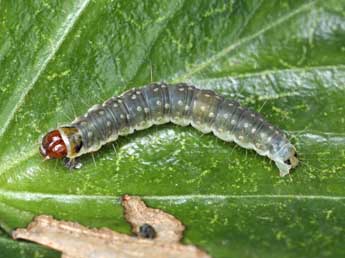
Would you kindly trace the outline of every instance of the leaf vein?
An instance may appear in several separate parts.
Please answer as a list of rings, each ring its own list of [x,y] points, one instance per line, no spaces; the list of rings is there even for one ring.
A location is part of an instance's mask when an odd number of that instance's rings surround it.
[[[273,28],[282,23],[283,23],[298,14],[306,10],[315,3],[314,1],[303,5],[291,12],[287,14],[276,20],[276,22],[273,22],[269,25],[263,28],[250,36],[243,38],[240,39],[229,46],[223,49],[219,52],[217,54],[213,55],[210,57],[205,61],[199,64],[198,64],[192,69],[188,72],[174,80],[175,81],[184,81],[189,78],[194,74],[202,70],[214,62],[223,57],[240,46],[245,43],[247,43],[263,34]]]
[[[281,73],[295,72],[297,73],[308,72],[316,70],[324,71],[326,70],[330,70],[335,69],[333,70],[341,69],[345,69],[345,65],[343,64],[339,64],[337,65],[330,65],[302,67],[287,68],[281,69],[275,69],[265,70],[254,72],[243,73],[231,76],[231,75],[224,77],[216,77],[204,79],[196,80],[201,82],[206,81],[210,81],[217,80],[225,78],[238,79],[254,77],[258,77],[265,76],[273,75]]]

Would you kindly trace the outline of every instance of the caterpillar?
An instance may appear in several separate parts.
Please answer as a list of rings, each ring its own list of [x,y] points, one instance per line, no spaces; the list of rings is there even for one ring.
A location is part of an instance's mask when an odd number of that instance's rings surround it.
[[[247,108],[243,107],[236,101],[227,99],[211,90],[201,89],[185,83],[172,84],[160,83],[153,83],[146,86],[129,90],[118,96],[113,97],[100,104],[91,107],[85,115],[78,117],[69,125],[62,126],[49,132],[43,137],[39,152],[45,159],[56,158],[64,158],[67,168],[81,168],[81,163],[77,162],[76,158],[84,154],[97,151],[106,143],[114,141],[120,136],[131,134],[136,130],[142,130],[152,126],[171,122],[178,125],[185,126],[190,125],[203,133],[212,133],[217,137],[228,142],[234,142],[244,148],[255,150],[259,155],[266,156],[275,162],[282,176],[289,174],[290,169],[296,167],[298,163],[296,150],[283,131],[269,123],[259,114]]]

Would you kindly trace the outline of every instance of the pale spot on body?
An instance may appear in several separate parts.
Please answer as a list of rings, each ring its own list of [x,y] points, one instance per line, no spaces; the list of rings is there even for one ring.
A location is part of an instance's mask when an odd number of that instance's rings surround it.
[[[179,91],[182,91],[180,92],[184,91],[184,88],[180,87],[182,88],[179,88]]]
[[[101,115],[104,115],[106,113],[102,110],[98,112],[100,116]]]
[[[154,88],[153,91],[156,92],[160,89],[158,88]]]
[[[189,110],[189,106],[187,104],[185,107],[186,112],[187,111]]]
[[[168,109],[169,108],[169,104],[165,104],[165,108]]]
[[[236,124],[236,122],[233,118],[233,120],[231,120],[231,124],[234,125]]]
[[[109,121],[106,122],[107,127],[110,127],[111,126],[111,122]]]
[[[136,95],[132,95],[132,98],[133,100],[136,99]]]
[[[113,107],[118,107],[118,105],[119,104],[115,103],[114,102]]]
[[[183,105],[183,101],[181,100],[179,100],[178,103],[178,105]]]
[[[224,118],[227,119],[228,118],[228,114],[224,114]]]
[[[157,100],[156,103],[158,106],[161,105],[161,101]]]
[[[241,134],[238,138],[239,140],[243,140],[244,138]]]
[[[211,96],[209,94],[205,94],[205,97],[209,98]]]
[[[244,123],[244,128],[248,128],[249,124],[248,123]]]
[[[188,90],[193,90],[193,87],[188,87]]]
[[[92,137],[93,134],[90,130],[87,134],[88,137]]]
[[[120,118],[124,119],[124,115],[122,114],[121,113]]]
[[[136,108],[138,112],[141,112],[142,111],[142,107],[139,106]]]
[[[213,118],[215,116],[213,112],[210,112],[209,115],[210,118]]]
[[[149,113],[149,108],[145,107],[144,110],[145,113]]]
[[[205,106],[201,106],[201,110],[204,111],[206,110]]]
[[[256,131],[256,128],[254,128],[250,131],[253,133],[257,132]]]

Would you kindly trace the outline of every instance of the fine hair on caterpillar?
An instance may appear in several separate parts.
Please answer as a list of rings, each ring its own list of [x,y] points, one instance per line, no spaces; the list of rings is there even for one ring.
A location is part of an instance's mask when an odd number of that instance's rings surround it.
[[[281,177],[287,175],[298,163],[297,153],[295,148],[288,139],[284,132],[264,119],[260,114],[242,106],[236,101],[225,98],[210,90],[201,89],[185,83],[172,84],[160,83],[153,83],[146,86],[129,90],[118,96],[114,96],[103,103],[92,106],[85,115],[78,117],[68,125],[61,126],[47,133],[43,138],[40,148],[40,152],[45,159],[56,158],[65,158],[67,168],[78,168],[82,165],[75,160],[83,154],[95,152],[107,143],[117,140],[119,136],[131,134],[135,131],[170,122],[183,126],[190,125],[203,133],[212,133],[218,138],[228,142],[234,142],[245,149],[252,149],[260,155],[265,156],[274,161],[280,172]]]

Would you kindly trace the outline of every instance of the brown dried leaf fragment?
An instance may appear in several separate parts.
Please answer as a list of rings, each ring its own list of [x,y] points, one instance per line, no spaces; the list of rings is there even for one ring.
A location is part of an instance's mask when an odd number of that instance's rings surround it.
[[[203,258],[210,257],[204,252],[194,246],[181,244],[177,242],[181,237],[184,227],[181,222],[169,214],[157,209],[148,208],[138,197],[123,196],[123,203],[126,218],[131,224],[135,233],[139,232],[140,225],[146,224],[152,227],[157,235],[154,239],[146,239],[125,235],[105,228],[99,229],[90,229],[77,223],[61,221],[56,220],[49,216],[43,215],[36,217],[32,223],[25,229],[18,229],[13,232],[13,239],[24,239],[36,242],[52,248],[61,251],[63,258],[101,258],[113,257],[132,258],[136,257],[149,258],[175,257],[198,258]]]
[[[170,243],[175,242],[179,242],[183,235],[183,232],[185,228],[183,224],[173,216],[160,210],[147,207],[143,201],[138,197],[125,195],[122,200],[122,204],[125,210],[125,217],[127,221],[131,224],[132,230],[135,234],[140,236],[139,231],[140,226],[144,224],[149,224],[154,228],[156,232],[156,236],[155,240],[158,241]]]

